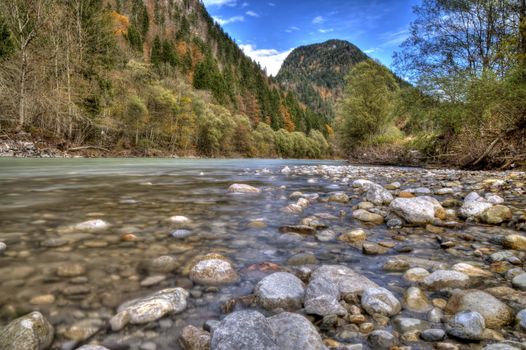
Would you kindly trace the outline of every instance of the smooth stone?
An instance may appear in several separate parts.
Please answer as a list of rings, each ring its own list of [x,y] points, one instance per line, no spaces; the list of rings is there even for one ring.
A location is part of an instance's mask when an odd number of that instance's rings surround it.
[[[371,345],[374,349],[389,349],[396,344],[396,340],[393,334],[392,334],[387,331],[383,330],[375,330],[368,336],[368,340]]]
[[[175,216],[171,216],[170,220],[173,224],[180,225],[186,225],[191,223],[192,221],[188,218],[184,216],[180,216],[179,215]]]
[[[429,322],[434,323],[441,323],[444,316],[443,312],[440,308],[434,307],[433,309],[428,312],[426,317]]]
[[[520,350],[524,348],[522,347],[516,347],[509,344],[501,343],[495,343],[497,344],[492,344],[488,345],[481,350]]]
[[[500,204],[504,203],[504,199],[501,197],[495,194],[491,193],[487,193],[484,198],[490,203],[497,205]]]
[[[304,225],[286,225],[288,226],[284,226],[280,227],[280,232],[283,233],[294,233],[306,235],[312,235],[316,234],[316,229],[310,226]]]
[[[505,206],[501,205],[496,205],[491,207],[484,212],[481,217],[482,221],[487,222],[485,223],[497,225],[511,220],[513,216],[511,209]]]
[[[406,271],[403,276],[404,279],[411,282],[420,282],[426,277],[430,275],[430,274],[426,269],[415,267],[417,268],[412,268]]]
[[[445,331],[441,329],[426,329],[428,330],[423,330],[420,334],[420,338],[425,341],[430,342],[435,342],[440,341],[444,339],[446,335]]]
[[[462,339],[467,340],[473,340],[477,341],[482,339],[485,327],[485,322],[483,317],[480,313],[472,311],[463,311],[454,315],[447,325],[447,333],[452,336]]]
[[[424,197],[408,198],[396,198],[390,205],[390,210],[401,217],[409,223],[421,225],[431,223],[435,220],[435,214],[437,210],[443,210],[443,209],[439,202],[434,197],[422,196]]]
[[[229,187],[228,191],[231,193],[244,194],[256,194],[261,192],[262,191],[258,188],[245,184],[233,184]]]
[[[7,245],[3,242],[0,242],[0,254],[1,254],[7,249]]]
[[[213,331],[211,342],[211,349],[216,350],[281,350],[274,338],[274,330],[268,320],[260,312],[247,310],[234,312],[228,315],[223,319],[218,327]]]
[[[292,266],[311,265],[315,265],[319,263],[319,262],[315,255],[311,253],[299,253],[295,255],[294,255],[287,260],[287,264]]]
[[[336,285],[341,295],[343,296],[347,294],[361,294],[365,289],[378,287],[378,285],[364,276],[355,272],[347,266],[339,265],[323,265],[312,272],[311,279],[321,278],[325,278]]]
[[[526,291],[526,273],[523,273],[513,278],[512,283],[513,287],[520,290],[525,291]]]
[[[128,323],[135,324],[143,324],[158,320],[168,314],[176,314],[185,310],[187,306],[187,300],[189,293],[185,290],[181,288],[172,288],[159,291],[143,298],[132,300],[123,304],[117,309],[117,313],[110,321],[110,325],[114,331],[118,331],[124,328]]]
[[[483,316],[487,328],[499,329],[509,324],[513,321],[513,310],[504,303],[499,300],[492,295],[482,291],[456,292],[449,300],[446,310],[453,314],[462,311],[474,311]]]
[[[82,342],[88,339],[100,331],[105,324],[104,320],[98,319],[87,319],[78,321],[68,327],[64,333],[64,337],[71,340]]]
[[[372,213],[366,210],[360,209],[353,211],[352,216],[353,218],[358,220],[364,222],[380,225],[381,224],[383,224],[384,220],[383,216],[380,215],[375,213]]]
[[[179,263],[177,259],[173,256],[165,255],[166,256],[161,256],[154,259],[149,263],[148,268],[149,272],[168,273],[172,272],[179,267]]]
[[[506,236],[503,241],[503,244],[504,248],[509,249],[521,251],[526,251],[526,236],[524,236],[516,234],[513,234]]]
[[[50,305],[54,303],[55,301],[55,296],[51,294],[47,294],[45,295],[41,295],[31,298],[30,303],[30,304],[35,305]]]
[[[66,278],[77,277],[83,275],[86,273],[86,268],[84,265],[73,263],[67,263],[60,265],[57,269],[57,276],[62,277],[68,277]]]
[[[329,196],[328,201],[331,202],[341,203],[343,204],[348,203],[350,199],[348,195],[342,192],[336,192],[338,193],[334,193]]]
[[[210,348],[211,334],[203,330],[199,329],[192,325],[187,325],[182,331],[179,341],[184,350],[209,350]]]
[[[109,349],[103,346],[95,345],[84,345],[80,347],[75,350],[109,350]]]
[[[71,227],[72,230],[83,231],[98,231],[106,229],[110,226],[108,223],[103,220],[99,219],[93,219],[95,220],[90,220],[76,224]]]
[[[362,250],[365,255],[381,255],[386,253],[390,250],[389,249],[378,244],[370,242],[364,242],[362,246]]]
[[[311,322],[301,315],[287,312],[284,312],[267,319],[274,332],[274,338],[280,350],[294,350],[298,349],[307,350],[324,350],[326,349],[323,343],[321,336]]]
[[[389,205],[393,200],[394,199],[392,195],[389,191],[385,189],[381,186],[376,184],[373,184],[369,186],[369,187],[366,194],[366,200],[376,205]]]
[[[331,230],[323,230],[325,231],[317,232],[316,235],[316,239],[322,242],[326,242],[335,240],[337,236],[337,234],[335,231]]]
[[[526,309],[522,309],[519,313],[518,312],[515,319],[518,326],[524,331],[526,331]]]
[[[166,280],[166,276],[164,275],[159,275],[155,276],[151,276],[141,281],[140,285],[143,287],[150,287],[158,284]]]
[[[371,186],[376,185],[375,183],[369,180],[363,179],[359,179],[354,181],[353,180],[352,187],[355,188],[363,190],[368,190]]]
[[[340,293],[338,286],[331,280],[322,276],[317,276],[312,278],[306,288],[304,304],[306,314],[313,314],[322,316],[335,315],[343,316],[347,314],[347,310],[339,303]]]
[[[54,336],[54,329],[50,322],[39,312],[32,312],[13,321],[0,331],[0,349],[11,350],[46,350],[51,346]]]
[[[446,288],[465,288],[469,283],[469,276],[461,272],[454,271],[448,270],[437,270],[432,273],[428,276],[423,279],[422,282],[427,288],[434,290],[438,290]]]
[[[462,217],[467,218],[473,217],[474,218],[481,218],[485,211],[489,209],[494,205],[490,203],[483,201],[470,201],[464,203],[459,212]]]
[[[404,295],[404,299],[406,307],[410,310],[416,312],[426,312],[432,309],[432,307],[425,293],[420,289],[416,287],[410,287]]]
[[[191,236],[193,233],[192,231],[183,229],[180,229],[173,231],[171,234],[172,237],[176,239],[183,239]]]
[[[270,310],[281,308],[287,310],[295,310],[300,308],[305,294],[303,283],[298,277],[286,272],[276,272],[264,278],[256,285],[254,294],[256,295],[259,304],[264,308]]]
[[[452,266],[452,270],[460,272],[465,274],[471,277],[490,277],[494,275],[492,273],[488,271],[474,266],[466,263],[458,263]]]
[[[239,279],[238,275],[231,263],[223,257],[212,254],[206,256],[195,264],[190,271],[190,279],[194,282],[198,284],[214,286],[218,286],[236,283]]]
[[[388,290],[384,288],[380,287],[372,288],[365,289],[361,297],[361,304],[365,311],[371,315],[379,314],[385,316],[393,316],[397,314],[401,311],[401,305],[397,298]]]
[[[338,238],[338,240],[350,243],[354,243],[359,242],[364,240],[368,237],[367,236],[366,232],[362,229],[356,229],[351,231],[347,231],[341,234]]]
[[[402,334],[417,331],[421,331],[428,328],[429,324],[425,321],[418,319],[414,318],[402,317],[398,317],[393,320],[393,324],[395,328],[398,332]]]

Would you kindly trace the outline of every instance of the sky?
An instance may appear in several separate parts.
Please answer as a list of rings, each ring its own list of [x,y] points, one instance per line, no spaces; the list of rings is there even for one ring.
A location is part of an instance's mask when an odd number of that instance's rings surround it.
[[[275,76],[288,54],[295,48],[299,46],[323,42],[330,39],[338,39],[347,40],[356,45],[370,56],[391,67],[393,54],[407,37],[409,25],[414,18],[412,7],[420,3],[420,0],[202,0],[211,15],[238,44],[245,53],[266,68],[268,74]]]

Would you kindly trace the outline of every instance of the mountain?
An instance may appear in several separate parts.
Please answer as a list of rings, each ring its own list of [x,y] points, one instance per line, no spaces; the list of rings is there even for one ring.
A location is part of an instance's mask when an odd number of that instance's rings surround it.
[[[328,116],[331,120],[334,115],[333,105],[342,94],[344,89],[346,76],[354,65],[370,58],[356,46],[346,41],[338,40],[330,40],[323,43],[299,47],[291,52],[284,62],[275,80],[285,88],[294,91],[303,103],[316,112]]]

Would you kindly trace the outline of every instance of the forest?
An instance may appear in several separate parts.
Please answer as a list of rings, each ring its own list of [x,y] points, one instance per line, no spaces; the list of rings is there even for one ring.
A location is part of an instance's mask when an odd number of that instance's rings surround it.
[[[208,14],[200,0],[179,0],[172,2],[132,0],[105,1],[101,0],[0,0],[0,131],[10,134],[28,133],[65,149],[80,145],[92,145],[109,150],[118,155],[172,155],[320,158],[331,156],[326,138],[331,136],[329,122],[319,114],[313,113],[300,103],[292,92],[283,90],[269,78],[259,65],[244,55],[237,45]]]

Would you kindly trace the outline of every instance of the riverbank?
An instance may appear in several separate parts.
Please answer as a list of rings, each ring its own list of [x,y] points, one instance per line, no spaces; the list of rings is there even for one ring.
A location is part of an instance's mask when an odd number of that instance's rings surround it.
[[[328,162],[261,160],[76,159],[71,161],[53,160],[0,160],[0,219],[3,223],[0,238],[0,348],[11,348],[15,338],[39,344],[39,349],[75,349],[88,344],[104,349],[281,349],[386,349],[521,350],[526,339],[526,184],[525,172],[475,172],[388,167],[357,167]],[[28,322],[39,330],[26,332]]]

